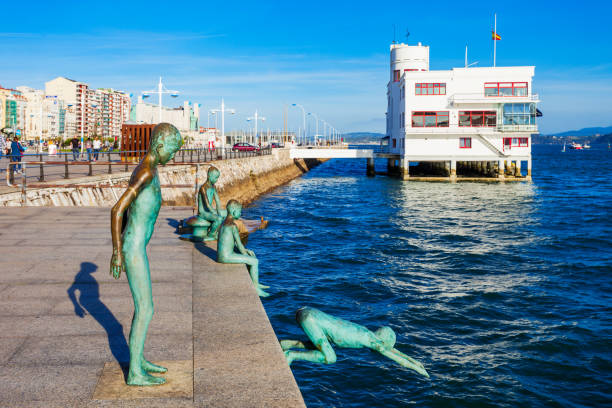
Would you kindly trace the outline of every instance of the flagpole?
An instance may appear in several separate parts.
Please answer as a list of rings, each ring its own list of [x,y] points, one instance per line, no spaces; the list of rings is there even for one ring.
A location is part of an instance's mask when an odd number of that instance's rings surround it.
[[[493,35],[494,49],[494,54],[493,67],[496,67],[496,44],[497,42],[495,36],[497,34],[496,23],[496,12],[494,15],[494,31]]]

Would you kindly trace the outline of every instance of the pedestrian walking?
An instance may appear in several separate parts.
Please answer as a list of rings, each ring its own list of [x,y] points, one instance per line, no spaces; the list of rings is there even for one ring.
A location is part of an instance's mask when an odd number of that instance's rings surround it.
[[[102,145],[102,143],[98,135],[94,138],[93,145],[93,160],[96,161],[98,160],[98,156]]]
[[[87,154],[87,161],[91,161],[92,151],[92,142],[91,138],[88,137],[85,143],[85,146]]]
[[[6,139],[4,135],[0,133],[0,159],[1,159],[3,154],[7,153],[7,143]]]
[[[18,163],[14,165],[14,169],[16,173],[21,173],[22,166],[21,164],[22,157],[24,150],[23,146],[20,143],[16,135],[11,143],[11,162]]]
[[[75,136],[71,139],[71,144],[73,157],[73,161],[78,161],[76,160],[80,158],[79,150],[80,148],[80,143],[79,139]]]

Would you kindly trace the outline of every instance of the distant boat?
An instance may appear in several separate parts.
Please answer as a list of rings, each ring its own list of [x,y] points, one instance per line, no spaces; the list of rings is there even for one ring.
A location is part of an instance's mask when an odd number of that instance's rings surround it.
[[[580,144],[575,142],[573,142],[569,145],[569,149],[572,150],[582,150],[583,148],[584,147]]]
[[[563,147],[562,152],[566,152],[566,146],[565,141]]]
[[[589,144],[588,140],[587,143],[586,141],[582,147],[584,149],[589,149],[592,147]]]

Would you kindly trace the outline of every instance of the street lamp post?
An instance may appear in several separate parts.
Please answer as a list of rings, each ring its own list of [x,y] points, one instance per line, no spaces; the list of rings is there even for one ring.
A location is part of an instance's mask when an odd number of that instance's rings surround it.
[[[81,132],[80,130],[81,141],[80,152],[81,156],[83,155],[84,135],[84,119],[85,103],[84,99],[85,89],[82,85],[81,88]],[[80,156],[79,159],[80,161]]]
[[[258,111],[256,109],[254,116],[247,118],[247,121],[249,121],[253,120],[254,122],[254,128],[255,136],[255,140],[257,140],[258,128],[258,122],[259,120],[264,121],[266,120],[266,118],[258,115]]]
[[[293,103],[292,106],[294,106],[298,107],[302,110],[303,116],[303,132],[302,143],[305,143],[306,131],[306,113],[304,108],[301,104]],[[299,141],[298,139],[298,143],[299,145]]]
[[[234,114],[237,112],[233,109],[227,108],[226,107],[224,103],[224,99],[222,98],[221,104],[220,108],[216,109],[212,109],[211,112],[215,113],[221,113],[221,147],[224,152],[225,145],[224,124],[224,118],[225,112],[229,112],[230,114]]]
[[[162,94],[170,94],[170,96],[174,98],[178,97],[179,91],[173,90],[169,90],[164,87],[162,81],[162,77],[159,77],[159,81],[158,85],[157,90],[142,91],[143,98],[149,98],[150,94],[157,93],[158,95],[158,102],[159,106],[158,107],[159,120],[158,124],[162,122]]]
[[[314,137],[315,144],[318,137],[319,130],[318,125],[319,127],[319,121],[318,116],[314,113],[308,113],[308,115],[310,115],[314,116],[315,119],[316,129]]]
[[[324,125],[323,130],[323,139],[327,141],[327,138],[330,136],[327,133],[327,127],[330,125],[324,120],[320,120],[322,121]]]

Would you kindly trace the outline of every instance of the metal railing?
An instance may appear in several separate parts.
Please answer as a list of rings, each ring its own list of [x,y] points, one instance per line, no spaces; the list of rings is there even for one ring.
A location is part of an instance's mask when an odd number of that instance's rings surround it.
[[[492,96],[487,96],[482,93],[455,93],[450,96],[449,99],[452,102],[487,102],[496,103],[503,102],[505,103],[518,102],[526,100],[535,102],[539,101],[539,94],[522,95]]]
[[[538,129],[537,125],[533,124],[498,124],[496,127],[497,131],[502,132],[523,132],[538,133]]]
[[[100,151],[96,157],[94,152],[88,154],[88,160],[81,160],[80,153],[62,152],[52,156],[44,153],[28,154],[21,156],[21,161],[12,161],[12,156],[7,156],[11,161],[7,164],[6,173],[7,185],[11,187],[21,187],[26,185],[27,181],[26,173],[28,166],[38,166],[39,171],[38,182],[45,182],[47,174],[44,169],[63,166],[63,174],[60,178],[67,179],[71,178],[70,171],[71,166],[88,166],[87,176],[94,176],[93,168],[99,166],[105,166],[104,174],[113,174],[113,166],[123,166],[123,171],[128,172],[130,166],[135,167],[147,151]],[[169,165],[195,165],[215,161],[265,156],[271,154],[271,147],[258,150],[248,151],[235,150],[231,148],[210,150],[205,148],[199,149],[182,149],[177,152]],[[22,184],[17,186],[13,178],[17,168],[21,168]],[[93,159],[95,157],[108,159],[106,161]],[[74,159],[75,155],[78,160],[69,160],[70,156]]]

